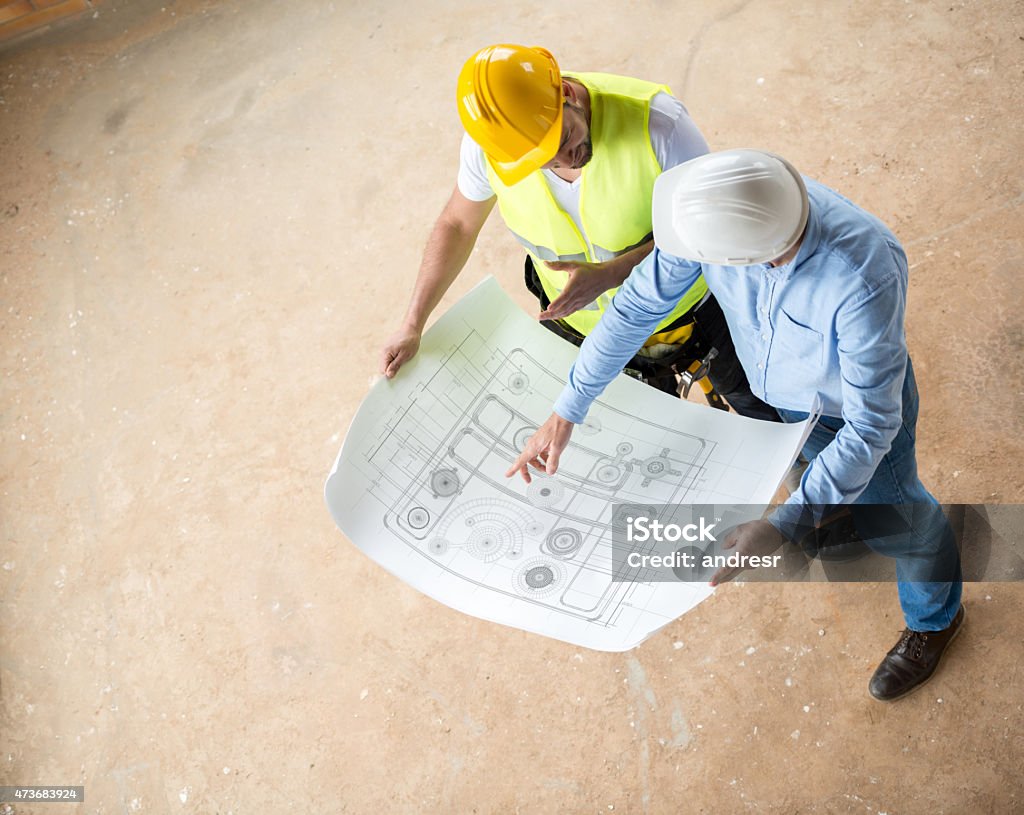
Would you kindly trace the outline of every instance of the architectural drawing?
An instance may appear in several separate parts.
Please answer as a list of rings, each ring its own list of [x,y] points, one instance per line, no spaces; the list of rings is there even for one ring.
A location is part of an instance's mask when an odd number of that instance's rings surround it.
[[[339,527],[371,558],[429,596],[467,613],[600,650],[627,650],[711,594],[706,584],[619,582],[612,573],[611,532],[616,513],[671,504],[767,503],[801,446],[804,425],[769,425],[676,400],[626,377],[619,377],[595,403],[585,423],[577,427],[555,476],[536,474],[530,485],[503,475],[539,424],[547,418],[577,351],[518,310],[490,278],[461,300],[425,336],[419,354],[393,381],[378,381],[355,416],[326,487],[326,501]]]

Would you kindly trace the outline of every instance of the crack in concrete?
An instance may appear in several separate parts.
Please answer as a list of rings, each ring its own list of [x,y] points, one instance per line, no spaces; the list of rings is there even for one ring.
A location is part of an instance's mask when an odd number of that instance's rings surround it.
[[[930,242],[938,238],[983,219],[993,214],[1009,208],[1015,207],[1024,202],[1024,192],[1016,197],[995,206],[976,213],[954,224],[928,235],[916,238],[902,244],[905,249],[921,244]]]
[[[686,99],[692,69],[695,59],[701,48],[704,35],[709,29],[741,12],[753,2],[753,0],[742,0],[738,4],[707,21],[698,29],[691,42],[690,49],[680,89],[682,99]]]

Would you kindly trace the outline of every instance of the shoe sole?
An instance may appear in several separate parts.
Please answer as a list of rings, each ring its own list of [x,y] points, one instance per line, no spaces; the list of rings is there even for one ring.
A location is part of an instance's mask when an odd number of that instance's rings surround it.
[[[869,697],[878,702],[889,703],[900,700],[910,695],[919,690],[929,683],[934,676],[938,673],[939,667],[946,652],[962,631],[966,621],[966,607],[962,605],[963,611],[963,615],[959,626],[944,647],[938,663],[935,668],[929,676],[919,683],[906,691],[896,696],[884,698],[876,697],[869,692]]]

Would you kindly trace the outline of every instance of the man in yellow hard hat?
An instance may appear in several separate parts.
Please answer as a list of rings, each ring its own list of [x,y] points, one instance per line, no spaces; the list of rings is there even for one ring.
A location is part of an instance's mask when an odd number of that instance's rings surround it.
[[[417,351],[426,320],[468,260],[482,227],[496,202],[506,224],[527,251],[526,285],[540,300],[544,325],[578,345],[595,327],[621,284],[653,248],[651,206],[654,181],[663,171],[708,152],[708,145],[683,106],[664,85],[603,73],[562,74],[552,54],[541,48],[502,44],[482,48],[465,63],[458,80],[457,106],[466,134],[462,142],[457,186],[431,232],[409,307],[398,331],[388,339],[380,355],[380,372],[391,378]],[[677,377],[714,355],[709,377],[717,392],[708,393],[710,403],[722,406],[719,394],[744,416],[778,421],[776,411],[753,395],[739,363],[721,311],[701,277],[688,289],[628,366],[650,384],[675,394]]]

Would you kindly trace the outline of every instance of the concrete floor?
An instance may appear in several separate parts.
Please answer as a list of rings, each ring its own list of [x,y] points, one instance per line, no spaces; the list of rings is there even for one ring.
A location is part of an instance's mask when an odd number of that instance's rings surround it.
[[[546,44],[567,65],[668,81],[716,147],[757,146],[773,149],[890,222],[906,245],[912,266],[908,333],[922,395],[918,458],[925,481],[943,502],[1021,503],[1024,492],[1023,198],[1024,8],[1017,0],[795,4],[784,0],[479,4],[442,0],[409,3],[108,1],[91,17],[0,50],[0,250],[2,254],[2,499],[0,784],[85,784],[87,813],[210,813],[1010,813],[1024,810],[1021,584],[969,584],[967,629],[928,690],[889,707],[870,700],[865,682],[903,625],[892,585],[731,585],[629,654],[600,654],[467,618],[415,593],[365,559],[334,527],[322,501],[322,482],[374,371],[377,349],[404,307],[426,233],[454,183],[459,131],[452,83],[463,58],[495,40]],[[520,285],[520,253],[495,216],[448,304],[489,273],[534,312]],[[16,805],[0,812],[61,811]]]

